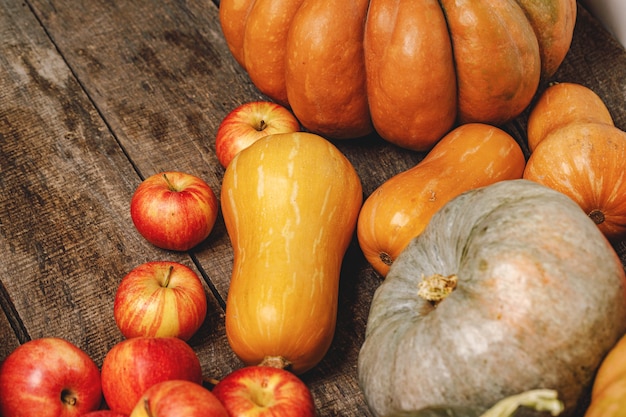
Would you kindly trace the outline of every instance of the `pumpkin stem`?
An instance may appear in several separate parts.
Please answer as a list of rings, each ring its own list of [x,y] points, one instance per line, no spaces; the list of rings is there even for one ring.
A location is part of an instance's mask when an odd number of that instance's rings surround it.
[[[386,265],[389,266],[391,266],[393,262],[393,258],[388,254],[385,252],[381,252],[379,255],[380,260]]]
[[[290,361],[281,356],[266,356],[261,362],[258,366],[266,366],[283,369],[288,369],[292,365]]]
[[[563,403],[559,400],[557,391],[546,389],[537,389],[523,392],[519,394],[507,397],[498,402],[479,417],[508,417],[512,416],[520,406],[528,407],[538,411],[548,411],[553,416],[557,416],[563,411],[564,407]]]
[[[597,225],[601,224],[605,221],[605,217],[603,212],[598,209],[593,209],[588,215],[594,222]]]
[[[423,276],[421,281],[418,285],[418,295],[424,299],[431,302],[435,306],[444,299],[456,288],[457,282],[457,276],[454,274],[448,276],[444,276],[440,274],[434,274],[427,277]]]
[[[378,256],[383,263],[388,266],[392,266],[391,265],[393,262],[393,258],[386,252],[382,252],[378,254]]]

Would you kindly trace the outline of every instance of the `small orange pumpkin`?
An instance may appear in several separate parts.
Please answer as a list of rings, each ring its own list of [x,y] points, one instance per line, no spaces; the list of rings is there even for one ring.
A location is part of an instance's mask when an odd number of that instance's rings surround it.
[[[525,160],[520,146],[509,134],[493,126],[477,123],[461,125],[448,134],[414,167],[387,180],[368,197],[361,210],[357,226],[357,234],[360,246],[366,258],[378,273],[385,277],[394,260],[413,238],[419,234],[429,222],[432,215],[451,199],[465,191],[490,184],[501,180],[521,178],[524,168]]]
[[[597,123],[570,123],[546,136],[539,144],[528,160],[523,177],[542,184],[568,195],[593,219],[605,236],[611,240],[617,240],[626,236],[626,133],[614,126]]]

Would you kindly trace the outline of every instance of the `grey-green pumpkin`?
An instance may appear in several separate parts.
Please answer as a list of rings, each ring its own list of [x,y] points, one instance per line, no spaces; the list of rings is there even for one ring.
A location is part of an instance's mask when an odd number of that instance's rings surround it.
[[[501,182],[462,194],[445,205],[432,219],[424,232],[414,239],[398,258],[372,299],[364,343],[359,354],[358,367],[359,381],[369,406],[376,416],[435,407],[467,407],[483,412],[504,397],[524,391],[543,388],[556,390],[565,407],[564,415],[569,415],[577,406],[604,356],[626,330],[625,271],[614,250],[590,218],[567,196],[526,179]]]

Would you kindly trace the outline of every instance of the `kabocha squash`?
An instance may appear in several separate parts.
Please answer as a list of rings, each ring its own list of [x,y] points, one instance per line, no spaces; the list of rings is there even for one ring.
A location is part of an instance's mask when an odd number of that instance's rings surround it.
[[[498,128],[489,125],[476,123],[462,125],[449,133],[415,166],[388,179],[369,196],[363,205],[358,219],[357,234],[360,246],[367,260],[380,275],[385,276],[394,260],[416,235],[420,234],[429,221],[432,215],[451,199],[465,191],[487,185],[498,181],[521,178],[525,164],[525,158],[519,145],[509,134]]]
[[[530,112],[527,128],[528,149],[532,152],[536,147],[548,134],[569,123],[597,123],[613,125],[613,119],[607,107],[600,97],[593,90],[583,85],[569,82],[553,83],[542,93]]]
[[[626,133],[614,126],[607,109],[599,98],[591,91],[582,86],[578,87],[557,85],[546,90],[529,117],[529,144],[534,137],[535,147],[526,164],[523,177],[555,189],[571,197],[591,217],[608,239],[615,242],[626,237]],[[570,93],[576,89],[579,93]]]
[[[553,416],[559,416],[563,410],[563,404],[558,398],[558,394],[555,390],[539,389],[527,391],[504,398],[485,411],[469,407],[455,407],[445,406],[431,407],[415,411],[403,412],[396,412],[389,414],[383,417],[508,417],[517,416],[518,409],[546,412]]]
[[[221,192],[221,208],[234,253],[234,264],[226,305],[226,334],[231,347],[243,362],[250,365],[277,363],[282,367],[287,366],[295,373],[301,373],[313,367],[323,358],[331,343],[335,330],[340,272],[343,257],[353,236],[363,197],[360,179],[348,159],[331,143],[319,136],[309,133],[300,132],[291,134],[276,134],[262,138],[236,156],[225,171]]]
[[[376,130],[381,137],[402,147],[422,151],[429,149],[458,122],[480,122],[497,125],[513,119],[527,107],[535,93],[542,76],[545,80],[556,71],[570,47],[577,12],[575,0],[361,0],[338,2],[315,0],[221,0],[220,5],[220,20],[224,36],[233,55],[262,93],[291,108],[306,130],[332,138],[355,138]]]
[[[436,407],[465,407],[484,411],[503,397],[539,388],[556,390],[564,406],[563,415],[570,415],[587,388],[602,359],[626,330],[626,306],[624,269],[614,250],[598,229],[577,204],[563,194],[531,181],[520,179],[501,182],[467,192],[453,199],[434,215],[423,233],[414,239],[394,263],[372,300],[364,341],[358,357],[358,378],[368,404],[376,416]]]

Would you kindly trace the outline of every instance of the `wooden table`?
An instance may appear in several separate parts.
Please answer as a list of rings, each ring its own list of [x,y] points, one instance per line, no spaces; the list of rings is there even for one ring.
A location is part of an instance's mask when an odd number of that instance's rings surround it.
[[[263,98],[229,54],[218,23],[218,6],[210,1],[186,0],[80,1],[58,0],[0,0],[0,306],[0,361],[22,342],[46,336],[63,337],[86,350],[99,365],[110,346],[123,339],[113,320],[113,301],[117,285],[125,274],[140,263],[152,260],[175,260],[194,268],[204,279],[210,302],[206,323],[190,343],[198,354],[206,377],[219,378],[242,365],[229,349],[224,330],[224,313],[233,253],[221,216],[208,240],[189,253],[175,253],[157,249],[146,242],[134,229],[129,212],[130,196],[143,178],[162,170],[178,170],[196,174],[218,191],[224,171],[215,157],[214,138],[219,123],[228,112],[243,102]],[[346,256],[341,281],[338,326],[333,345],[322,363],[302,377],[312,389],[320,416],[370,416],[356,380],[357,351],[362,343],[370,299],[382,279],[371,270],[354,240]],[[554,80],[578,82],[593,88],[605,101],[619,128],[626,129],[626,51],[580,6],[573,47]],[[416,164],[424,155],[397,149],[374,136],[361,140],[336,142],[360,173],[366,195],[391,176]],[[527,112],[505,128],[523,143]],[[620,243],[615,248],[626,265],[626,244]]]

